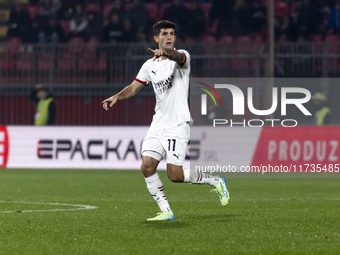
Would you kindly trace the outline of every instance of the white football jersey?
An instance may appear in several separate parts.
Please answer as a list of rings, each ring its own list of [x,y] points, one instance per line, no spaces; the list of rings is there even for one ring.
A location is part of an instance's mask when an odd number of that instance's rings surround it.
[[[186,63],[182,67],[177,63],[169,59],[162,60],[161,58],[157,59],[154,62],[152,58],[146,61],[141,68],[136,78],[136,80],[147,85],[151,82],[156,98],[155,113],[151,124],[150,129],[155,130],[160,130],[174,127],[184,122],[188,122],[191,126],[192,122],[189,110],[188,101],[190,66],[190,56],[188,52],[184,50],[178,50],[178,52],[186,54]]]

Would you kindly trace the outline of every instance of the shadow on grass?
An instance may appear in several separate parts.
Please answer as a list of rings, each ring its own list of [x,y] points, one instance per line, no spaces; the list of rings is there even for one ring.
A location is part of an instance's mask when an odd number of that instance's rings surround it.
[[[240,216],[241,215],[226,213],[216,213],[214,214],[209,214],[191,215],[190,218],[191,221],[201,221],[218,222],[229,222],[233,220],[233,218]]]
[[[212,214],[206,215],[208,214],[192,215],[187,215],[181,218],[178,218],[174,221],[145,221],[140,223],[144,227],[159,229],[168,229],[185,228],[189,227],[196,222],[200,222],[205,221],[222,223],[225,222],[230,222],[236,217],[241,216],[236,214],[220,213],[214,213],[216,214]]]
[[[144,227],[155,229],[170,229],[185,228],[189,226],[187,223],[177,219],[174,221],[147,221],[141,222],[141,225]]]

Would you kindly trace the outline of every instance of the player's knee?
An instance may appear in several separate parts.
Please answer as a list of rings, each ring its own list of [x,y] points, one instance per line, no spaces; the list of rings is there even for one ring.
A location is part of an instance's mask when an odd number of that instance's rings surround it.
[[[150,164],[142,163],[141,168],[141,170],[144,175],[148,175],[152,174],[155,170],[153,166]]]

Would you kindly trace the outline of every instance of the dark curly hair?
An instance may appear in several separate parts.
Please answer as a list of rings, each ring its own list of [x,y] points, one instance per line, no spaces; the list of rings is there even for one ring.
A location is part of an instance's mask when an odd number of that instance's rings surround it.
[[[161,30],[162,29],[166,29],[173,28],[175,31],[175,23],[172,22],[167,20],[160,20],[162,21],[158,21],[155,25],[154,23],[153,30],[153,34],[156,36],[158,36]]]

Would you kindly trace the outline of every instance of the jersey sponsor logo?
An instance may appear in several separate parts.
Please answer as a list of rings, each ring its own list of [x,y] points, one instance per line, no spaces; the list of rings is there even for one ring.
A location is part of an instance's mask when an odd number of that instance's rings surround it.
[[[0,168],[4,168],[8,165],[7,164],[9,153],[9,140],[7,128],[6,126],[0,126]]]
[[[169,89],[172,87],[172,81],[174,77],[172,74],[171,76],[164,80],[160,81],[156,83],[154,83],[154,87],[158,94],[163,94]]]

